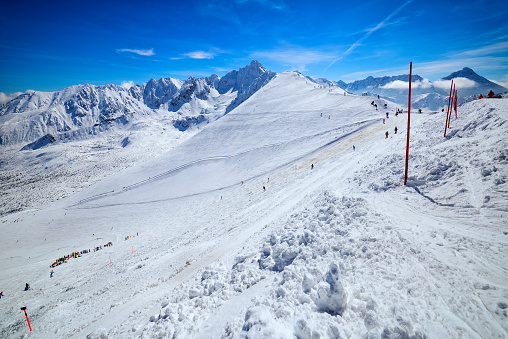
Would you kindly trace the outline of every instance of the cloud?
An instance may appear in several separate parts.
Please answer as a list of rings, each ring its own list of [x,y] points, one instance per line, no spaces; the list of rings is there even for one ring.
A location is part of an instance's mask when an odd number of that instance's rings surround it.
[[[190,52],[182,55],[188,58],[195,59],[213,59],[215,55],[215,54],[211,52],[199,51],[193,51],[195,52]]]
[[[388,83],[383,86],[381,86],[381,88],[386,89],[408,89],[409,83],[404,81],[399,80],[395,80],[395,81]],[[423,79],[422,81],[418,81],[412,82],[412,88],[416,88],[427,89],[432,87],[432,83],[427,79]]]
[[[171,60],[192,59],[196,59],[200,60],[205,59],[212,59],[219,54],[228,53],[218,48],[212,48],[208,51],[204,51],[200,50],[186,53],[182,54],[178,57],[174,57],[170,58]]]
[[[6,103],[7,102],[13,99],[22,94],[24,94],[21,92],[17,92],[10,94],[5,94],[4,92],[0,92],[0,104]]]
[[[508,53],[508,41],[502,41],[504,42],[500,42],[475,49],[465,51],[457,54],[456,56],[459,57],[465,56],[466,57],[471,57],[489,55],[500,53],[504,54]]]
[[[132,81],[124,81],[121,83],[121,87],[124,87],[122,88],[129,90],[127,89],[131,89],[130,88],[135,86],[135,83]]]
[[[152,56],[156,54],[153,52],[153,48],[148,50],[129,49],[117,49],[116,51],[121,54],[136,54],[142,56]]]
[[[250,59],[267,59],[272,60],[301,71],[306,71],[306,65],[311,64],[330,61],[337,57],[337,53],[333,52],[329,52],[317,49],[297,46],[291,46],[287,47],[282,47],[271,50],[261,51],[255,51],[250,54]]]
[[[475,81],[465,78],[459,77],[453,79],[454,85],[455,83],[456,88],[471,88],[477,86],[477,84]],[[433,82],[434,87],[440,88],[445,90],[450,89],[451,84],[451,80],[438,80]]]
[[[260,5],[265,6],[271,9],[283,11],[287,10],[288,8],[287,4],[283,1],[263,0],[236,0],[236,3],[241,4],[250,2],[260,4]]]
[[[366,34],[354,43],[338,58],[329,64],[325,70],[325,71],[329,69],[332,65],[339,61],[351,53],[359,46],[372,34],[378,30],[389,25],[389,22],[392,17],[396,15],[406,6],[414,0],[409,0],[400,6],[396,9],[385,19],[372,29],[368,30]]]
[[[508,74],[504,75],[504,76],[501,81],[497,81],[493,80],[492,81],[503,87],[508,88]]]

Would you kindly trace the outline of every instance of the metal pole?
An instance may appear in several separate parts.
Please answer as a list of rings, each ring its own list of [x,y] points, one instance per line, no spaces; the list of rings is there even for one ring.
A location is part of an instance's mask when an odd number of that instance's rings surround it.
[[[412,62],[410,62],[410,66],[409,85],[408,106],[408,115],[407,136],[406,156],[405,165],[405,171],[404,184],[405,186],[407,182],[408,172],[408,165],[409,149],[410,129],[410,118],[411,98],[411,91],[412,71]]]

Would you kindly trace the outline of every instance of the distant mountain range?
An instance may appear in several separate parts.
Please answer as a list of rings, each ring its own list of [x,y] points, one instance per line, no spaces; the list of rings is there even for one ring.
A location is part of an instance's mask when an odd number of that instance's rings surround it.
[[[490,89],[496,93],[501,93],[508,92],[508,89],[501,86],[479,75],[469,68],[466,67],[461,70],[453,73],[448,76],[436,81],[432,82],[417,75],[412,75],[412,107],[425,109],[436,110],[447,105],[450,87],[450,80],[454,79],[455,82],[460,104],[476,99],[481,94],[486,97]],[[347,83],[340,81],[334,83],[351,93],[361,95],[363,94],[382,97],[386,99],[407,107],[408,93],[408,86],[409,74],[406,75],[375,77],[370,76],[365,79]]]
[[[161,119],[171,119],[174,127],[182,131],[199,124],[211,122],[226,114],[246,100],[278,74],[265,69],[258,61],[252,61],[249,65],[238,70],[231,71],[221,78],[216,75],[198,78],[190,77],[184,81],[171,78],[151,79],[145,84],[128,87],[113,85],[96,86],[88,84],[72,86],[56,92],[28,91],[0,106],[0,146],[23,145],[23,149],[36,149],[55,142],[88,138],[98,133],[114,128],[121,128],[135,122],[138,116],[159,114]],[[491,89],[496,93],[508,92],[506,88],[500,86],[477,74],[471,68],[465,68],[442,79],[432,82],[417,75],[412,75],[412,107],[436,110],[447,105],[451,78],[457,85],[460,104],[474,99],[481,93],[485,96]],[[306,78],[319,85],[338,86],[353,94],[379,96],[399,104],[403,107],[407,106],[408,81],[409,75],[371,77],[349,83],[320,78]]]
[[[12,145],[28,143],[24,149],[37,148],[52,142],[84,138],[119,125],[127,125],[141,115],[160,114],[173,119],[175,128],[184,130],[195,124],[217,119],[235,108],[272,79],[277,74],[267,70],[257,61],[252,61],[248,66],[228,73],[221,78],[216,75],[199,78],[191,77],[184,81],[172,78],[150,79],[147,83],[126,88],[118,85],[95,86],[90,84],[73,86],[54,92],[28,91],[0,106],[0,145]]]

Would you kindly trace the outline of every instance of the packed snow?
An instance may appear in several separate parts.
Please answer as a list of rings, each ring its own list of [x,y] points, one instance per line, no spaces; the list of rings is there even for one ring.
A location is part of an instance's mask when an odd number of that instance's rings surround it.
[[[0,289],[0,337],[11,338],[382,338],[504,338],[508,336],[508,225],[508,190],[507,99],[481,99],[460,106],[444,138],[444,112],[411,113],[411,136],[408,186],[403,186],[407,120],[407,108],[382,99],[346,93],[340,87],[313,82],[296,71],[279,74],[231,112],[177,143],[161,156],[144,158],[137,164],[107,177],[108,168],[87,175],[103,177],[90,186],[37,209],[24,209],[0,217],[2,235]],[[47,185],[35,185],[33,190],[62,190],[66,183],[56,178],[47,178]],[[50,159],[54,144],[28,152]],[[140,160],[139,149],[118,146],[126,160],[131,153]],[[87,174],[90,164],[70,164],[79,176]],[[162,143],[159,133],[145,134],[143,142]],[[14,188],[1,199],[14,199],[27,193]],[[29,331],[22,308],[26,306],[33,332]],[[55,261],[68,255],[61,264],[50,267]],[[25,282],[32,287],[24,292]],[[394,115],[402,107],[405,113]]]

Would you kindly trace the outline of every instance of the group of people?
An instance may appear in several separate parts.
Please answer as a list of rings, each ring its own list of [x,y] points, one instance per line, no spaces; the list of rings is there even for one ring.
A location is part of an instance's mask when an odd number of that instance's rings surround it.
[[[133,236],[126,236],[125,235],[124,240],[130,240],[128,239],[135,237]],[[137,232],[136,236],[139,236],[139,233]]]
[[[50,266],[50,268],[52,268],[56,267],[65,263],[71,258],[76,258],[80,257],[84,254],[86,254],[92,252],[92,250],[88,249],[87,251],[86,249],[79,252],[73,252],[70,254],[59,258],[54,261]],[[102,246],[98,246],[93,248],[93,253],[102,249]],[[104,247],[107,247],[112,246],[112,242],[108,242]]]
[[[488,98],[501,98],[501,95],[500,94],[496,95],[495,94],[492,90],[488,93]],[[482,99],[484,98],[482,94],[480,94],[478,98],[478,99]]]

